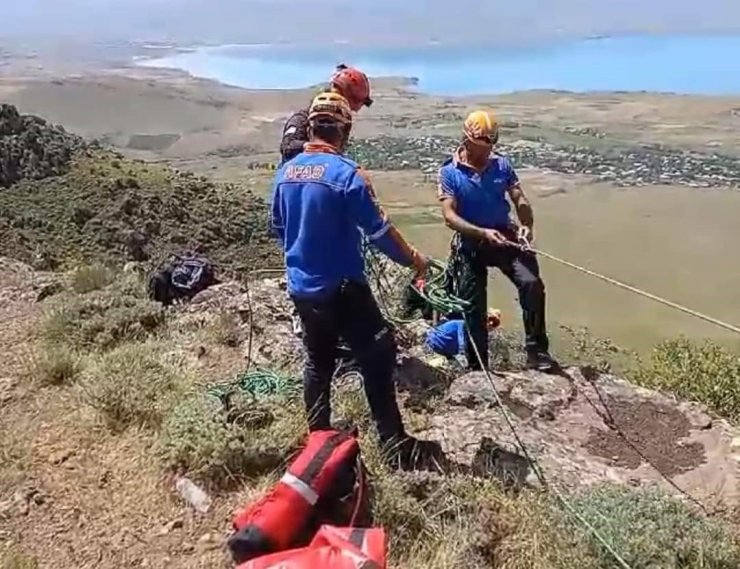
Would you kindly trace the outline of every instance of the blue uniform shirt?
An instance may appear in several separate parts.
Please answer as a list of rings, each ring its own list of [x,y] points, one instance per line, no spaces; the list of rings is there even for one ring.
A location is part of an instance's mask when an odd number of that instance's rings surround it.
[[[412,262],[407,246],[398,239],[397,234],[376,201],[373,190],[359,170],[357,164],[322,145],[315,145],[282,165],[276,174],[271,201],[271,228],[284,250],[289,294],[297,298],[320,298],[331,294],[345,281],[366,282],[362,243],[363,232],[373,245],[399,264],[410,266]]]
[[[509,159],[503,155],[492,154],[486,167],[480,172],[460,160],[458,152],[443,163],[438,175],[438,190],[440,199],[451,197],[455,199],[457,212],[464,220],[479,227],[491,229],[506,229],[510,222],[510,206],[506,196],[508,189],[519,183],[518,177]]]
[[[453,357],[457,355],[464,355],[466,352],[466,344],[465,325],[464,320],[449,320],[427,331],[426,344],[429,349],[438,354],[449,357]]]

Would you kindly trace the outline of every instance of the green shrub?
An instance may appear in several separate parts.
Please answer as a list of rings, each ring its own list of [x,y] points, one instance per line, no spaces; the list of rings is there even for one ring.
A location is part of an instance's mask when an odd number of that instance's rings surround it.
[[[586,491],[573,501],[574,507],[605,539],[633,569],[734,569],[740,566],[740,546],[734,537],[718,522],[704,518],[692,512],[681,502],[656,491],[635,491],[624,487],[606,486]],[[571,520],[575,530],[590,542],[592,549],[600,557],[600,567],[611,569],[620,567],[602,545],[579,524]]]
[[[71,282],[72,288],[76,293],[83,294],[102,289],[112,283],[115,278],[115,273],[103,265],[91,265],[82,267],[74,271]]]
[[[736,422],[740,421],[740,356],[718,345],[708,342],[697,344],[683,338],[662,342],[653,351],[649,360],[640,365],[633,378],[635,382],[650,388],[669,391],[683,397],[704,403],[725,417]]]
[[[66,345],[79,350],[110,349],[124,342],[142,340],[156,331],[164,322],[164,310],[160,305],[150,301],[146,298],[142,283],[133,276],[129,275],[105,289],[93,291],[83,295],[66,295],[57,299],[52,308],[45,314],[42,324],[42,337],[48,344]]]
[[[159,447],[162,460],[167,469],[185,471],[195,479],[208,486],[218,488],[246,479],[252,479],[272,471],[281,466],[298,446],[305,433],[305,419],[296,404],[284,400],[266,403],[243,400],[233,405],[229,412],[225,411],[217,399],[201,395],[191,395],[179,403],[168,416],[162,430]]]
[[[603,373],[617,372],[626,369],[634,357],[633,353],[618,346],[610,340],[596,337],[586,328],[577,328],[561,325],[551,333],[554,352],[563,365],[589,365]],[[518,330],[501,329],[489,335],[489,354],[491,366],[498,371],[514,371],[523,369],[526,363],[526,354],[524,350],[522,332]]]
[[[87,403],[99,412],[108,427],[114,431],[121,431],[133,426],[157,429],[181,392],[183,383],[182,379],[183,367],[166,360],[157,346],[145,344],[126,344],[97,357],[85,371],[80,382],[80,387]]]
[[[52,345],[41,345],[32,360],[30,373],[33,380],[40,385],[60,385],[74,381],[82,369],[82,361],[80,355],[66,346]]]

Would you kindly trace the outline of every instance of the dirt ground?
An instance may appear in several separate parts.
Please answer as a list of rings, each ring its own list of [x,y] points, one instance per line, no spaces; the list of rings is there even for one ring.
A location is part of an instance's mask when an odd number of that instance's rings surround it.
[[[150,459],[153,436],[134,430],[114,436],[82,405],[75,389],[39,388],[31,383],[27,375],[35,346],[34,330],[40,311],[35,289],[25,274],[13,275],[5,265],[0,286],[0,347],[5,355],[0,390],[0,565],[4,569],[60,567],[76,568],[165,567],[213,568],[230,566],[222,549],[233,507],[249,494],[248,488],[214,500],[214,507],[207,515],[193,514],[174,492],[172,481],[164,478],[157,461]],[[240,369],[243,361],[239,350],[211,347],[202,361],[205,374],[224,378]],[[27,565],[33,558],[39,565]]]

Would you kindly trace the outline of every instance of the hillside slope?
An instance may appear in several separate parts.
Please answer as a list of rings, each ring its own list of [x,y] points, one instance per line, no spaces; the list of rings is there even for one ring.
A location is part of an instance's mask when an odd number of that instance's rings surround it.
[[[53,269],[66,264],[84,262],[118,263],[154,260],[186,248],[205,253],[228,273],[243,274],[246,269],[277,263],[277,251],[267,234],[267,211],[265,202],[247,188],[234,185],[218,185],[202,177],[124,159],[118,154],[83,144],[82,140],[36,118],[18,116],[12,107],[3,107],[4,116],[11,116],[13,129],[0,129],[0,162],[4,165],[1,171],[9,186],[0,192],[0,245],[6,254],[41,268]]]

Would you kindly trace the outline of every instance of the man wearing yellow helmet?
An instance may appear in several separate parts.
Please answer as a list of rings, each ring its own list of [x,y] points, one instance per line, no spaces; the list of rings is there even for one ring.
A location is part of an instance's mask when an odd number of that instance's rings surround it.
[[[464,122],[462,143],[450,159],[445,161],[439,172],[438,189],[446,225],[456,232],[449,264],[448,285],[453,293],[471,302],[474,308],[466,317],[473,339],[484,365],[488,366],[488,333],[486,324],[487,268],[498,267],[517,288],[524,321],[525,341],[529,367],[548,372],[557,370],[557,364],[550,355],[545,319],[545,290],[536,257],[530,246],[533,236],[533,210],[520,184],[518,176],[508,158],[492,151],[499,137],[499,126],[493,114],[481,109],[470,114]],[[468,361],[472,368],[479,367],[473,346],[468,346]],[[518,224],[510,216],[509,196],[516,210]]]
[[[415,268],[418,273],[425,273],[427,266],[427,259],[405,241],[376,202],[374,193],[365,176],[354,162],[342,155],[352,121],[351,109],[346,100],[336,93],[326,92],[314,98],[308,113],[309,139],[302,153],[285,163],[277,172],[271,202],[271,225],[285,252],[288,291],[295,305],[302,324],[307,358],[304,370],[304,396],[310,430],[330,429],[330,383],[335,370],[339,337],[346,341],[362,372],[364,388],[381,441],[387,448],[395,465],[405,466],[418,448],[418,442],[405,432],[396,398],[393,376],[396,354],[396,345],[392,329],[381,313],[366,280],[362,246],[363,234],[375,247],[399,264]]]

